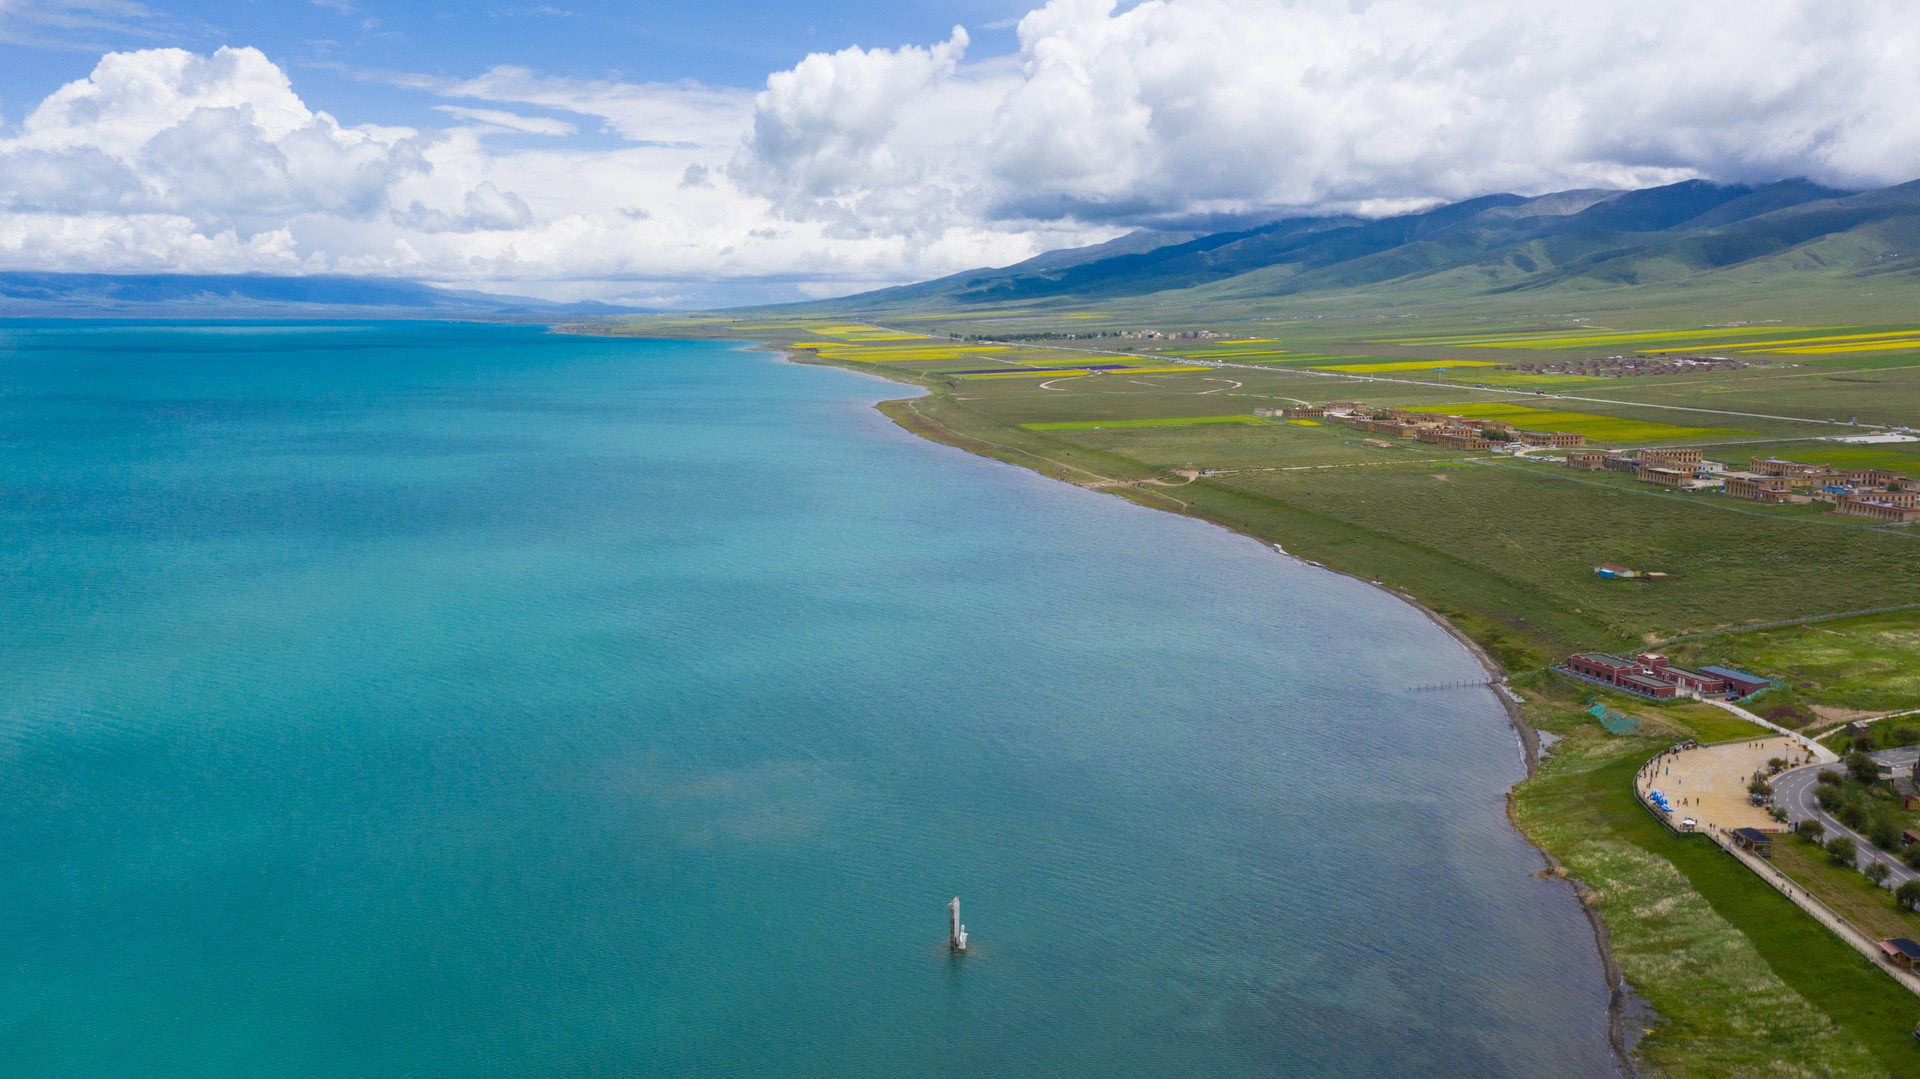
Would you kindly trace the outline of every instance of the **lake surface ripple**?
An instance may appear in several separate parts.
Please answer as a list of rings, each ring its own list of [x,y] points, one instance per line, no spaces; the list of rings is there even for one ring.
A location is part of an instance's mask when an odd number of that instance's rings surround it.
[[[0,1056],[12,1077],[547,1076],[1510,1076],[1610,1074],[1600,964],[1575,900],[1505,822],[1502,792],[1522,774],[1513,736],[1487,690],[1410,691],[1479,676],[1474,660],[1409,606],[1241,537],[912,438],[868,407],[901,388],[715,344],[559,336],[535,328],[412,323],[183,325],[0,323],[0,618]],[[945,901],[959,894],[976,949],[962,960],[944,953]]]

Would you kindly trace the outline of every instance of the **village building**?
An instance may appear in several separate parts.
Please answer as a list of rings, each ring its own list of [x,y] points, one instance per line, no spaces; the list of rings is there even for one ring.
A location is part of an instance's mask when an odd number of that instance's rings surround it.
[[[1553,669],[1644,696],[1663,699],[1681,696],[1745,696],[1771,683],[1756,676],[1723,668],[1705,667],[1697,671],[1675,666],[1663,654],[1645,653],[1629,659],[1602,653],[1577,653]]]
[[[1666,448],[1664,449],[1645,449],[1638,451],[1636,456],[1641,461],[1669,467],[1698,465],[1702,462],[1704,450],[1697,448]]]
[[[1724,476],[1724,493],[1733,497],[1753,500],[1762,504],[1775,504],[1787,501],[1793,492],[1785,480],[1778,477],[1735,473],[1729,473]]]
[[[1695,671],[1675,666],[1663,654],[1640,654],[1636,658],[1645,672],[1656,679],[1674,684],[1684,693],[1696,693],[1702,695],[1725,695],[1732,687],[1724,677],[1705,671]]]
[[[1836,513],[1869,519],[1889,524],[1909,524],[1920,520],[1920,507],[1910,503],[1904,506],[1878,500],[1886,492],[1873,492],[1864,495],[1842,494],[1836,500]]]
[[[1369,433],[1390,435],[1396,437],[1413,437],[1418,429],[1410,425],[1391,419],[1376,419],[1361,417],[1349,417],[1341,421],[1346,426]]]
[[[1491,441],[1467,429],[1420,427],[1414,429],[1414,436],[1417,440],[1451,449],[1484,451],[1492,447]]]
[[[1551,432],[1524,430],[1515,430],[1515,437],[1530,444],[1555,448],[1567,448],[1583,446],[1586,440],[1585,434],[1566,432]]]
[[[1699,669],[1701,673],[1720,678],[1727,682],[1731,692],[1743,697],[1748,696],[1770,686],[1771,680],[1737,669],[1708,665]]]
[[[1566,467],[1585,470],[1596,471],[1604,470],[1607,454],[1601,451],[1580,451],[1567,454],[1565,461]]]
[[[1636,660],[1630,660],[1601,653],[1579,653],[1570,657],[1559,669],[1584,678],[1640,695],[1655,698],[1672,698],[1679,695],[1678,686],[1647,675],[1644,666]]]
[[[1785,480],[1793,488],[1805,488],[1822,485],[1830,478],[1838,476],[1839,472],[1830,466],[1768,458],[1750,458],[1748,471],[1756,475],[1778,477]]]
[[[1680,488],[1691,486],[1695,479],[1693,472],[1689,470],[1654,466],[1643,464],[1637,470],[1636,476],[1639,480],[1665,486]]]
[[[1878,942],[1884,958],[1891,964],[1902,969],[1912,970],[1920,960],[1920,944],[1908,938],[1886,938]]]
[[[1643,462],[1634,456],[1619,454],[1608,454],[1603,459],[1603,468],[1608,471],[1615,472],[1636,473]]]
[[[1907,479],[1906,473],[1876,468],[1852,469],[1841,470],[1840,474],[1849,487],[1880,487],[1884,488],[1896,483],[1904,483]]]
[[[1294,406],[1281,409],[1280,413],[1283,418],[1292,419],[1316,419],[1323,418],[1326,413],[1326,408],[1322,406]]]

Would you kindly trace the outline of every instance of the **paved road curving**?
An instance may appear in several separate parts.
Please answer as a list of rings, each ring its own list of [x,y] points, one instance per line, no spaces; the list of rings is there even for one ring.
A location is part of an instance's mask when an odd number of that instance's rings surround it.
[[[1842,835],[1852,838],[1859,849],[1857,865],[1863,867],[1876,859],[1888,864],[1892,872],[1888,880],[1889,888],[1909,880],[1920,880],[1920,874],[1898,860],[1896,852],[1881,852],[1857,832],[1847,827],[1820,808],[1814,796],[1818,772],[1833,764],[1814,764],[1788,770],[1770,780],[1774,793],[1774,804],[1787,810],[1789,822],[1795,825],[1806,819],[1819,820],[1829,836]],[[1903,747],[1874,753],[1875,761],[1893,766],[1897,772],[1910,768],[1920,756],[1920,747]]]

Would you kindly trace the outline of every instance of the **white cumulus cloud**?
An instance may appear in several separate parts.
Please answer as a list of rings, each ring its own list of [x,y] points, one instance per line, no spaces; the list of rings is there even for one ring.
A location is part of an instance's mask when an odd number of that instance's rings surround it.
[[[1771,179],[1797,174],[1852,187],[1898,182],[1919,175],[1920,21],[1899,0],[1613,0],[1605,4],[1520,0],[1149,0],[1121,13],[1113,0],[1054,0],[1020,20],[1018,70],[1011,79],[993,64],[954,69],[912,52],[818,55],[774,79],[756,102],[755,137],[737,170],[792,212],[831,213],[885,181],[891,205],[1011,220],[1060,217],[1125,220],[1213,212],[1365,205],[1572,186],[1637,186],[1686,178]],[[944,140],[915,139],[916,118],[942,114],[985,92],[994,100],[985,115],[965,109]],[[964,192],[965,199],[910,198],[905,186]]]
[[[1017,53],[978,57],[964,28],[933,44],[817,52],[755,89],[672,82],[566,79],[505,65],[469,78],[361,73],[430,98],[441,127],[385,126],[310,109],[282,68],[252,48],[107,53],[88,77],[56,89],[0,140],[0,268],[380,273],[558,296],[771,298],[828,294],[1014,261],[1050,247],[1097,241],[1139,224],[1336,208],[1374,214],[1497,191],[1640,186],[1694,177],[1758,181],[1801,175],[1841,187],[1871,187],[1920,177],[1920,25],[1905,0],[1370,0],[1147,0],[1122,11],[1113,0],[1052,0],[1019,20]],[[123,16],[145,10],[123,0],[0,0],[0,33]]]

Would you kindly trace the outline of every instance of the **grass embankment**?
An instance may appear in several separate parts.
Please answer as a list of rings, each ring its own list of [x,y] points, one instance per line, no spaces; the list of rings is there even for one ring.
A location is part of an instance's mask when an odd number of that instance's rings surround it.
[[[1839,863],[1813,841],[1795,836],[1783,836],[1774,844],[1772,860],[1778,868],[1808,892],[1821,900],[1863,931],[1880,938],[1897,937],[1920,938],[1920,916],[1898,906],[1886,888],[1875,885],[1854,867]]]
[[[1538,675],[1521,683],[1532,699],[1526,709],[1530,721],[1564,736],[1536,775],[1516,788],[1511,802],[1514,822],[1588,887],[1588,899],[1605,919],[1616,958],[1628,982],[1662,1017],[1637,1050],[1644,1065],[1673,1076],[1821,1075],[1826,1076],[1920,1076],[1920,1051],[1909,1036],[1920,1002],[1704,837],[1678,837],[1654,820],[1630,793],[1633,774],[1668,739],[1612,736],[1579,710],[1583,690],[1566,681]],[[1685,729],[1686,717],[1622,700],[1620,706],[1656,719],[1660,726]]]

